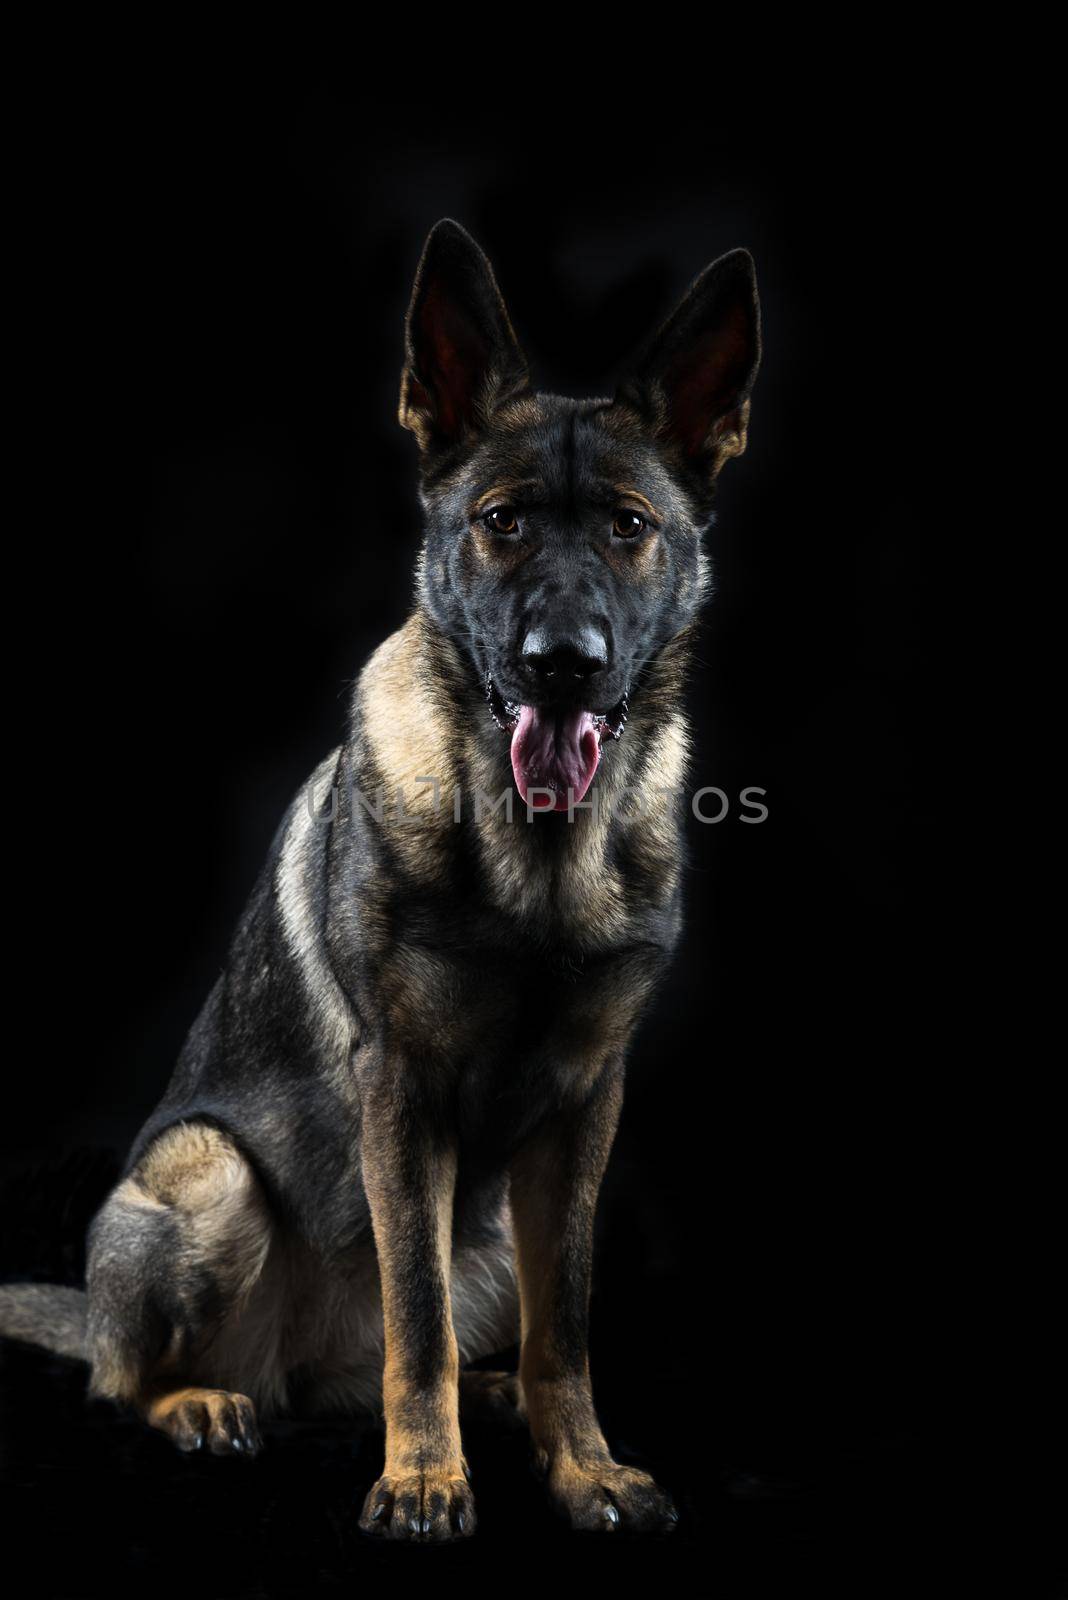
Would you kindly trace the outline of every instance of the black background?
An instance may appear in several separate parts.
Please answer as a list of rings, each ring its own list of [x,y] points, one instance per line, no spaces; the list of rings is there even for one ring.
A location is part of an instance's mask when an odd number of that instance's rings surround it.
[[[167,1077],[289,796],[343,730],[348,687],[372,647],[406,615],[418,535],[413,441],[394,423],[403,314],[423,235],[440,214],[458,217],[489,252],[540,385],[567,393],[608,393],[635,347],[709,258],[743,243],[757,258],[766,343],[746,456],[725,470],[713,547],[719,592],[707,614],[692,692],[695,785],[766,788],[767,822],[691,826],[687,934],[670,982],[635,1047],[626,1111],[602,1206],[593,1325],[594,1382],[610,1440],[673,1488],[684,1519],[671,1543],[603,1549],[555,1528],[517,1445],[471,1441],[482,1527],[472,1546],[443,1553],[376,1549],[353,1535],[356,1506],[376,1471],[378,1440],[346,1427],[281,1426],[256,1467],[180,1459],[134,1423],[82,1402],[83,1376],[41,1355],[6,1354],[7,1462],[18,1514],[43,1563],[34,1593],[190,1589],[213,1595],[307,1592],[394,1573],[419,1581],[439,1559],[454,1576],[635,1577],[724,1593],[871,1591],[882,1582],[942,1593],[930,1556],[958,1462],[936,1445],[955,1358],[946,1332],[954,1229],[945,1116],[957,1088],[951,1022],[939,1000],[948,926],[929,769],[943,692],[922,512],[929,461],[917,447],[916,361],[932,342],[932,294],[915,270],[917,246],[944,224],[943,170],[916,98],[903,121],[863,94],[754,109],[742,123],[689,96],[651,117],[645,96],[607,82],[573,111],[557,84],[517,108],[508,81],[435,100],[411,89],[391,100],[365,62],[360,93],[323,81],[193,68],[143,86],[56,97],[22,174],[17,451],[36,488],[8,622],[27,631],[9,706],[22,818],[7,891],[25,957],[9,1006],[28,1039],[8,1065],[2,1273],[78,1282],[83,1228]]]

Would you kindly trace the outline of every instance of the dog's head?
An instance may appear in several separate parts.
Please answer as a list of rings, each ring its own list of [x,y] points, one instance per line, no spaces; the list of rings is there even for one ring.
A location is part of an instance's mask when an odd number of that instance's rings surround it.
[[[724,461],[745,448],[750,396],[760,357],[759,309],[752,258],[740,249],[709,265],[656,336],[613,400],[578,401],[535,393],[489,262],[467,232],[448,219],[433,228],[423,252],[408,317],[399,419],[420,442],[427,539],[421,572],[422,601],[437,624],[459,644],[500,728],[510,735],[515,783],[532,806],[563,808],[584,796],[600,763],[602,742],[621,736],[630,698],[657,657],[692,621],[707,585],[700,537],[709,520],[713,484]]]

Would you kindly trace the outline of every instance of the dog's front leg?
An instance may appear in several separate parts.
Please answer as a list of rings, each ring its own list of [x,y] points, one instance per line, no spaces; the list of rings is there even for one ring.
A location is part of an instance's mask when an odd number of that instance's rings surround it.
[[[456,1170],[455,1150],[390,1074],[389,1080],[367,1088],[363,1098],[362,1161],[380,1268],[385,1337],[383,1393],[386,1430],[384,1473],[366,1497],[359,1525],[365,1531],[402,1539],[441,1540],[472,1534],[475,1526],[474,1503],[466,1478],[458,1418],[458,1357],[449,1294],[452,1212]]]
[[[559,1113],[522,1148],[511,1167],[511,1196],[517,1246],[522,1313],[521,1383],[538,1465],[545,1472],[552,1499],[576,1528],[607,1532],[623,1526],[637,1531],[668,1530],[678,1520],[670,1500],[649,1475],[614,1463],[599,1425],[592,1400],[587,1341],[594,1211],[599,1188],[616,1129],[622,1095],[622,1063],[608,1062],[584,1103]]]

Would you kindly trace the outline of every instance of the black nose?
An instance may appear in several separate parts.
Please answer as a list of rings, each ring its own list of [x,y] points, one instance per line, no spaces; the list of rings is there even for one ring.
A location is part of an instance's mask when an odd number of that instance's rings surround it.
[[[552,635],[541,629],[531,630],[525,637],[522,648],[522,661],[525,669],[540,680],[552,680],[561,687],[570,681],[586,679],[607,665],[607,644],[604,635],[590,625],[563,636]]]

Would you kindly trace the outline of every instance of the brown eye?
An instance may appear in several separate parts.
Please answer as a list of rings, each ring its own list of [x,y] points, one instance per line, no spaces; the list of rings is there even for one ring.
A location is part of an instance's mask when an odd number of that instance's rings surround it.
[[[493,510],[486,515],[485,520],[486,525],[491,531],[503,535],[513,535],[519,532],[518,520],[514,511],[511,507],[504,506]]]
[[[613,526],[613,532],[617,537],[625,539],[632,539],[643,533],[647,525],[643,518],[634,513],[627,511],[622,511],[616,514]]]

